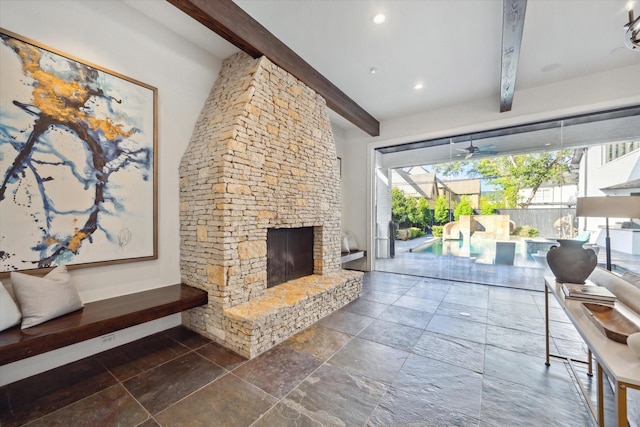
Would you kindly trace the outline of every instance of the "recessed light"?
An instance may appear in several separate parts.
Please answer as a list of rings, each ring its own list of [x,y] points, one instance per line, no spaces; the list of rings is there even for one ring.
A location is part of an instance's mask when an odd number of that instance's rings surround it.
[[[386,21],[386,17],[384,14],[380,13],[377,13],[372,19],[375,24],[380,24]]]
[[[414,87],[415,90],[419,90],[423,88],[424,87],[423,83],[419,82],[415,84]]]
[[[377,68],[373,67],[371,68],[370,69],[370,73],[372,74],[376,74],[377,72]]]

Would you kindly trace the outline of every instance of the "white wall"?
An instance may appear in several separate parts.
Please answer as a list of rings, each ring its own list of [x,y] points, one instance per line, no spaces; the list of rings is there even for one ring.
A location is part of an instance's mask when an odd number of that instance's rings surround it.
[[[376,153],[375,165],[376,164],[374,184],[374,188],[376,204],[375,209],[376,213],[375,236],[376,239],[374,251],[370,255],[379,258],[389,258],[391,255],[391,244],[392,231],[390,231],[390,223],[392,220],[392,189],[394,182],[394,178],[402,179],[397,173],[391,169],[380,166],[381,162],[379,161],[382,154]],[[413,189],[410,185],[409,188]]]
[[[342,230],[353,233],[361,249],[367,245],[367,235],[361,231],[370,228],[367,214],[368,210],[367,199],[367,182],[363,180],[367,172],[368,154],[362,147],[360,143],[352,143],[346,139],[343,132],[334,132],[334,138],[336,142],[336,150],[338,157],[342,158],[341,194],[342,208]],[[368,272],[372,251],[372,246],[367,246],[367,259],[360,259],[349,263],[349,268],[359,269]]]
[[[180,283],[178,166],[204,102],[219,72],[222,61],[146,17],[136,10],[119,1],[64,1],[0,0],[0,27],[58,50],[148,84],[158,88],[158,121],[159,198],[158,225],[159,255],[156,261],[131,263],[105,267],[73,270],[72,275],[81,297],[84,302]],[[29,359],[0,367],[0,384],[4,384],[7,378],[14,380],[74,360],[76,349],[72,346],[57,351],[56,357],[42,357],[36,360]],[[117,333],[113,346],[157,330],[159,323],[165,329],[180,323],[180,316],[169,316],[169,321],[151,322],[134,333],[123,333],[121,341]],[[95,344],[95,352],[105,350],[108,346]],[[80,358],[91,352],[85,343]]]
[[[539,188],[531,201],[529,208],[533,209],[538,208],[542,208],[557,207],[561,208],[566,206],[571,203],[575,203],[579,186],[576,184],[571,184],[569,185],[558,185]],[[530,195],[533,190],[530,187],[519,191],[520,200],[526,200]]]
[[[635,76],[640,75],[640,65],[602,73],[579,77],[575,79],[526,90],[516,90],[512,112],[499,113],[499,100],[497,94],[495,98],[477,100],[381,123],[381,136],[371,137],[357,129],[347,131],[339,142],[343,158],[343,167],[349,171],[349,178],[343,181],[343,223],[348,225],[359,241],[366,241],[368,252],[373,249],[373,197],[371,193],[371,182],[373,175],[373,164],[371,152],[378,147],[426,139],[445,137],[455,134],[474,132],[528,123],[633,105],[640,105],[640,87]]]
[[[596,146],[588,149],[586,160],[586,171],[583,186],[586,190],[584,195],[589,196],[622,195],[629,195],[629,190],[618,191],[612,190],[603,192],[600,189],[612,186],[623,184],[631,180],[637,179],[635,174],[640,162],[640,151],[637,150],[605,163],[604,146]]]

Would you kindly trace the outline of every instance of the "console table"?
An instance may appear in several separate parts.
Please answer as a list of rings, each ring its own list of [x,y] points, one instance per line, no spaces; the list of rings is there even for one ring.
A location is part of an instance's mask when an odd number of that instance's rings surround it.
[[[603,375],[603,370],[614,383],[614,393],[617,422],[618,427],[627,427],[627,388],[640,389],[640,360],[626,345],[610,340],[598,328],[588,316],[580,301],[565,298],[561,288],[561,283],[556,282],[554,277],[545,277],[545,312],[546,346],[546,364],[550,365],[550,357],[556,357],[569,360],[570,365],[573,359],[557,355],[550,354],[549,343],[549,291],[553,294],[585,342],[589,350],[589,356],[593,354],[596,362],[598,387],[597,394],[597,421],[599,426],[604,426]],[[615,302],[616,309],[640,324],[640,317],[620,303]],[[589,398],[581,384],[582,390],[594,416],[596,415]],[[590,363],[590,358],[586,363]]]

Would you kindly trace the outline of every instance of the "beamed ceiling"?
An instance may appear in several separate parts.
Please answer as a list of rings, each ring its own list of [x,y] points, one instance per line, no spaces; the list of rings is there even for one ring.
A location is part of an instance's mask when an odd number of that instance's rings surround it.
[[[372,136],[379,136],[379,122],[303,59],[231,0],[166,0],[170,3],[223,38],[254,58],[264,55],[308,85],[325,98],[330,108]],[[510,111],[513,101],[527,0],[503,0],[502,51],[502,71],[500,83],[500,112]]]
[[[495,98],[495,111],[518,111],[518,91],[601,72],[640,64],[640,54],[624,48],[622,27],[627,21],[626,0],[586,0],[564,1],[530,0],[406,0],[402,1],[250,0],[188,0],[150,1],[122,0],[171,29],[222,59],[241,48],[253,55],[264,54],[326,97],[329,107],[341,116],[332,115],[332,125],[349,130],[355,125],[371,135],[378,135],[380,122],[457,105],[480,99]],[[384,12],[387,18],[383,24],[375,25],[371,19],[376,12]],[[417,82],[423,83],[423,90],[412,89]]]
[[[255,58],[263,55],[305,83],[325,98],[328,106],[333,110],[372,136],[379,136],[379,122],[299,56],[231,0],[167,0],[172,4],[243,51]]]

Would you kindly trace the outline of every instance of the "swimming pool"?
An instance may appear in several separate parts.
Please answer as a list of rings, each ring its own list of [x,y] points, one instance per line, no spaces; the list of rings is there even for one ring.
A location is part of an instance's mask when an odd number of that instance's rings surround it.
[[[521,237],[512,237],[508,242],[491,239],[475,238],[473,237],[469,240],[447,240],[437,239],[425,246],[412,250],[413,253],[422,253],[436,255],[474,258],[476,263],[489,264],[504,264],[527,267],[538,267],[537,263],[531,258],[527,256],[526,249],[526,245]],[[511,261],[510,252],[513,249],[513,261]],[[504,263],[505,257],[505,249],[507,261]]]

